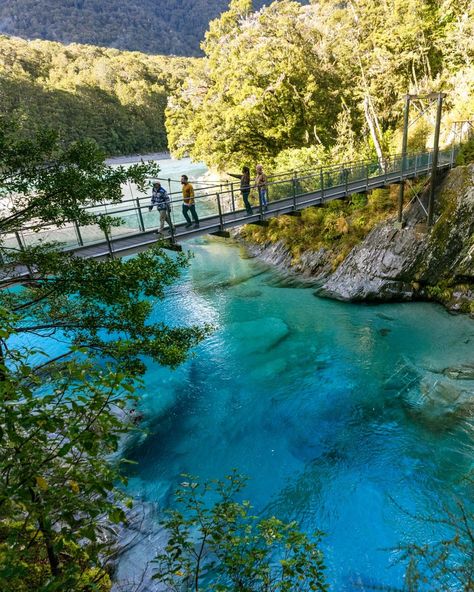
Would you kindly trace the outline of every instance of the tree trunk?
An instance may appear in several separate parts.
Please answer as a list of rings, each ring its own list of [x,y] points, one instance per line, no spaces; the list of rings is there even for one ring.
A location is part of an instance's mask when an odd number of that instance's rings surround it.
[[[60,572],[60,564],[59,559],[54,549],[52,533],[50,527],[47,526],[45,519],[41,500],[39,496],[31,486],[30,488],[30,493],[33,503],[38,506],[38,525],[44,540],[51,572],[54,577],[58,576]]]
[[[5,359],[3,345],[0,341],[0,382],[5,382],[6,378],[6,374]]]
[[[376,127],[376,123],[370,111],[370,105],[368,95],[364,99],[364,112],[365,116],[370,132],[375,148],[380,165],[385,168],[384,156],[379,139],[377,133]]]

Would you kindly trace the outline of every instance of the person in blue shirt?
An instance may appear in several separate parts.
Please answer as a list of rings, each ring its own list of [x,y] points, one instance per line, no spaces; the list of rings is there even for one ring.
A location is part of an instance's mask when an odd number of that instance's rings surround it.
[[[160,213],[160,227],[159,231],[156,231],[156,234],[163,234],[164,226],[165,221],[166,221],[170,229],[174,230],[170,215],[171,211],[171,203],[169,195],[159,182],[154,182],[153,187],[151,201],[149,208],[150,212],[155,205]]]

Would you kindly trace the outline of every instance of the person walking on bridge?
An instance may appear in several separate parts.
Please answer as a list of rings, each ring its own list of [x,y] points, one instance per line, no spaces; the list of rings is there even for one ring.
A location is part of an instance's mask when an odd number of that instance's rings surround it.
[[[258,191],[260,207],[266,210],[268,209],[267,202],[268,190],[267,177],[263,170],[263,166],[260,164],[256,166],[256,177],[254,183],[254,185]]]
[[[245,207],[247,215],[252,215],[253,211],[251,206],[249,202],[250,186],[250,171],[249,167],[245,166],[242,169],[242,174],[235,174],[227,173],[232,177],[240,179],[240,189],[242,197]]]
[[[160,227],[159,231],[156,231],[156,234],[163,234],[164,226],[165,221],[166,221],[170,229],[174,229],[171,219],[170,212],[171,204],[169,195],[159,182],[154,182],[151,201],[149,208],[150,212],[155,204],[160,214]]]
[[[190,228],[193,224],[191,221],[190,214],[194,220],[194,228],[199,228],[199,219],[195,208],[194,189],[191,183],[189,183],[187,175],[182,175],[181,178],[183,201],[182,211],[183,215],[186,220],[186,228]]]

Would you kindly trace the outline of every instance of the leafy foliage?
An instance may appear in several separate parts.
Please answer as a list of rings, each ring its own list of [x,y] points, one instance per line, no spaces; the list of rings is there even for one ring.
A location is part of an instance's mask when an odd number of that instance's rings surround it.
[[[297,151],[313,150],[333,163],[376,156],[400,151],[404,95],[408,92],[421,94],[443,90],[448,93],[444,123],[444,141],[451,142],[449,121],[469,117],[474,106],[472,54],[472,25],[474,18],[472,2],[452,2],[448,0],[405,0],[341,2],[334,0],[323,0],[304,6],[287,0],[275,2],[255,13],[251,11],[249,2],[233,0],[227,12],[210,24],[203,47],[206,58],[191,67],[188,77],[178,89],[172,92],[167,111],[167,126],[171,150],[177,155],[189,154],[219,168],[263,161],[270,173],[289,152],[298,161]],[[432,141],[433,125],[429,118],[418,120],[411,129],[409,144],[411,149],[422,149]]]
[[[124,505],[116,484],[124,480],[115,458],[120,436],[130,428],[122,409],[133,402],[134,387],[150,361],[174,367],[185,359],[190,349],[208,333],[209,327],[169,327],[150,318],[155,305],[189,260],[186,256],[169,257],[157,246],[129,260],[93,261],[62,252],[52,242],[23,247],[12,247],[9,237],[23,227],[50,223],[58,227],[75,218],[85,225],[99,222],[106,226],[113,222],[83,207],[121,199],[121,184],[130,180],[143,187],[149,175],[158,173],[156,165],[141,163],[128,168],[105,166],[102,151],[91,141],[60,146],[56,134],[45,131],[28,134],[4,118],[0,122],[0,195],[4,204],[0,216],[0,252],[2,288],[0,298],[0,578],[5,592],[68,590],[104,592],[111,587],[106,565],[116,536],[110,525],[125,520]],[[62,355],[53,360],[48,350],[53,342],[61,344]]]
[[[0,36],[0,110],[21,122],[26,130],[37,130],[40,125],[53,128],[59,132],[64,143],[87,138],[94,139],[108,155],[167,150],[167,140],[164,124],[164,111],[168,94],[184,76],[190,59],[159,57],[96,47],[75,45],[68,46],[44,41],[29,42]]]
[[[201,484],[188,475],[175,495],[180,509],[170,510],[164,524],[169,534],[169,539],[164,551],[157,556],[157,571],[154,577],[169,590],[231,592],[235,591],[256,592],[297,592],[307,590],[326,591],[323,557],[319,547],[321,532],[311,537],[299,531],[296,522],[286,523],[274,517],[262,518],[252,515],[249,502],[236,500],[246,481],[235,471],[225,479]]]
[[[104,559],[110,551],[115,539],[109,525],[124,520],[123,497],[115,485],[117,478],[124,482],[119,464],[104,461],[106,457],[117,451],[120,435],[130,429],[117,412],[133,399],[133,388],[126,376],[107,369],[98,371],[89,365],[68,363],[47,375],[34,372],[28,361],[33,352],[29,352],[28,358],[17,355],[14,363],[0,368],[3,378],[0,384],[0,401],[2,412],[0,435],[1,460],[0,465],[0,578],[4,592],[50,591],[59,589],[90,590],[107,590],[108,577]]]
[[[474,137],[472,136],[462,147],[457,156],[456,161],[457,165],[466,165],[474,162]]]
[[[195,158],[222,168],[228,162],[269,160],[282,150],[314,142],[317,137],[329,142],[331,135],[331,127],[337,119],[337,105],[326,97],[337,94],[339,80],[330,67],[330,63],[319,51],[317,32],[307,26],[305,16],[300,4],[286,0],[272,4],[258,13],[250,13],[250,2],[233,0],[227,13],[211,23],[203,47],[207,57],[193,68],[180,90],[170,101],[167,113],[167,124],[170,146],[178,156],[188,152]]]

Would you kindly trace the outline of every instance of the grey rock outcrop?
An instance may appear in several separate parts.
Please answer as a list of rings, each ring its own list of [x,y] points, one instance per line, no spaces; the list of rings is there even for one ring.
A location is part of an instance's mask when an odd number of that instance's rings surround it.
[[[374,301],[407,300],[427,298],[439,301],[453,310],[468,310],[474,298],[474,165],[452,169],[444,180],[437,193],[436,208],[437,221],[429,233],[424,226],[422,210],[417,204],[407,211],[404,228],[396,228],[393,220],[376,227],[361,244],[355,247],[339,267],[322,285],[319,295],[349,301]]]
[[[303,276],[316,281],[326,279],[332,270],[331,257],[331,252],[324,249],[320,249],[316,251],[304,251],[297,262],[293,261],[291,253],[281,240],[274,243],[269,243],[262,245],[245,243],[245,247],[248,252],[269,264],[288,270],[289,269]]]

